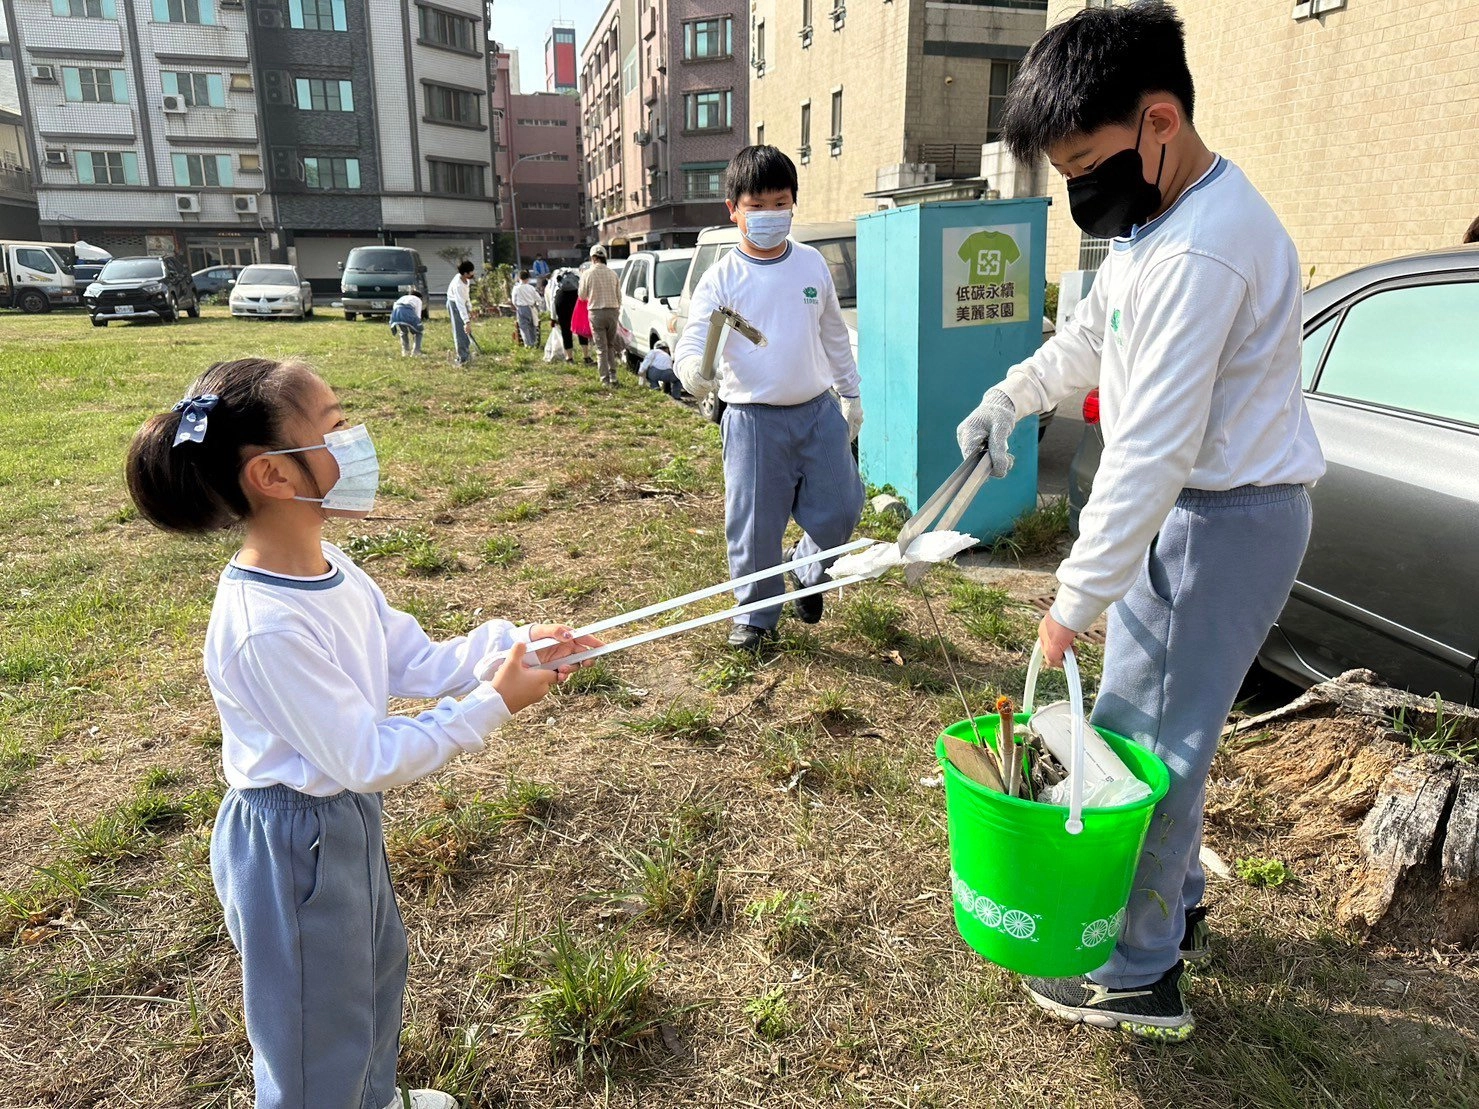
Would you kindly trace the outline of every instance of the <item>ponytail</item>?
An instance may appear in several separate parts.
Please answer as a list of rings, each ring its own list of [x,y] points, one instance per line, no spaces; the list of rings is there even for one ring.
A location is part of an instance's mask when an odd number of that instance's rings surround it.
[[[285,425],[292,416],[302,412],[314,374],[304,362],[247,358],[213,364],[187,390],[186,399],[173,410],[150,417],[134,436],[127,454],[126,479],[130,497],[141,515],[162,530],[195,535],[229,528],[250,516],[251,506],[239,479],[247,449],[286,447]]]

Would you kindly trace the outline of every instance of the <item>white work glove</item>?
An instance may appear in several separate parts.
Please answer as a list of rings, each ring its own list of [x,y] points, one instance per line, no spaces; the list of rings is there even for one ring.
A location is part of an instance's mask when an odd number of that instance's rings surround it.
[[[717,389],[716,377],[703,375],[703,361],[701,356],[690,356],[676,363],[674,369],[679,380],[685,390],[700,402]]]
[[[957,439],[963,458],[967,458],[977,451],[984,448],[991,461],[991,476],[998,478],[1004,477],[1013,466],[1014,458],[1008,448],[1008,442],[1017,422],[1015,402],[1002,389],[994,388],[985,393],[979,406],[960,423],[957,429]]]
[[[864,414],[860,397],[840,396],[841,410],[848,426],[850,441],[855,441],[858,437],[862,425],[864,421]]]

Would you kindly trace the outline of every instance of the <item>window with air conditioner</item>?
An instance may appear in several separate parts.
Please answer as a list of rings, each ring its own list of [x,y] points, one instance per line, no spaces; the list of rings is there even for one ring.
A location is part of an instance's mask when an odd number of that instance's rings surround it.
[[[152,0],[153,20],[158,23],[179,23],[213,25],[217,22],[214,7],[214,0]]]
[[[347,24],[345,0],[289,0],[289,25],[296,29],[327,31],[347,31]]]
[[[171,157],[175,186],[212,187],[230,186],[234,183],[231,155],[195,154],[174,153]]]
[[[311,78],[307,79],[298,78],[294,81],[296,106],[304,111],[350,112],[354,110],[352,82],[345,80]]]
[[[239,169],[243,172],[261,173],[262,168],[262,160],[260,154],[252,153],[243,153],[238,157]]]
[[[236,213],[253,214],[258,213],[258,197],[253,194],[238,194],[233,197],[233,206]]]
[[[303,158],[305,184],[309,189],[330,190],[341,190],[361,188],[360,165],[358,158],[322,157]]]
[[[39,83],[55,83],[56,79],[56,71],[54,66],[50,65],[32,65],[31,70],[32,81]]]
[[[70,103],[107,103],[124,104],[129,102],[128,91],[124,71],[119,69],[84,67],[62,67],[62,79],[65,100]]]
[[[225,83],[223,75],[216,73],[200,73],[176,71],[161,72],[161,84],[164,95],[180,97],[185,107],[225,107]]]
[[[253,75],[244,71],[230,74],[230,92],[250,92],[254,91]]]
[[[61,167],[69,164],[68,155],[66,149],[50,149],[45,151],[44,158],[46,165],[56,167]]]
[[[813,38],[813,0],[801,0],[801,28],[799,32],[802,48],[805,49],[811,45]]]

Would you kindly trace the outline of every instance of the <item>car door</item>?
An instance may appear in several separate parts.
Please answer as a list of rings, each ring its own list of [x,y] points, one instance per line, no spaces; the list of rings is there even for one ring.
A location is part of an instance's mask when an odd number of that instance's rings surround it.
[[[639,289],[646,289],[648,282],[645,277],[650,267],[649,259],[641,255],[632,256],[624,268],[622,286],[622,305],[619,321],[621,337],[629,350],[645,355],[646,331],[641,329],[640,318],[643,307],[639,302],[636,294]],[[641,342],[637,342],[639,330]]]
[[[1306,668],[1327,677],[1356,666],[1372,669],[1393,685],[1468,703],[1475,699],[1476,656],[1479,652],[1479,371],[1479,273],[1418,276],[1360,292],[1311,332],[1313,391],[1307,394],[1308,407],[1327,459],[1328,473],[1313,489],[1314,523],[1310,547],[1278,629]]]

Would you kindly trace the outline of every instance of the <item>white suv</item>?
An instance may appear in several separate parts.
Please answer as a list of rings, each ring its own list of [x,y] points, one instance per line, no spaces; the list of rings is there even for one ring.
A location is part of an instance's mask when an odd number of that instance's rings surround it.
[[[627,260],[622,273],[622,303],[619,315],[618,330],[634,370],[658,340],[665,340],[671,349],[678,337],[675,322],[679,297],[683,291],[688,269],[695,252],[692,248],[634,252]]]

